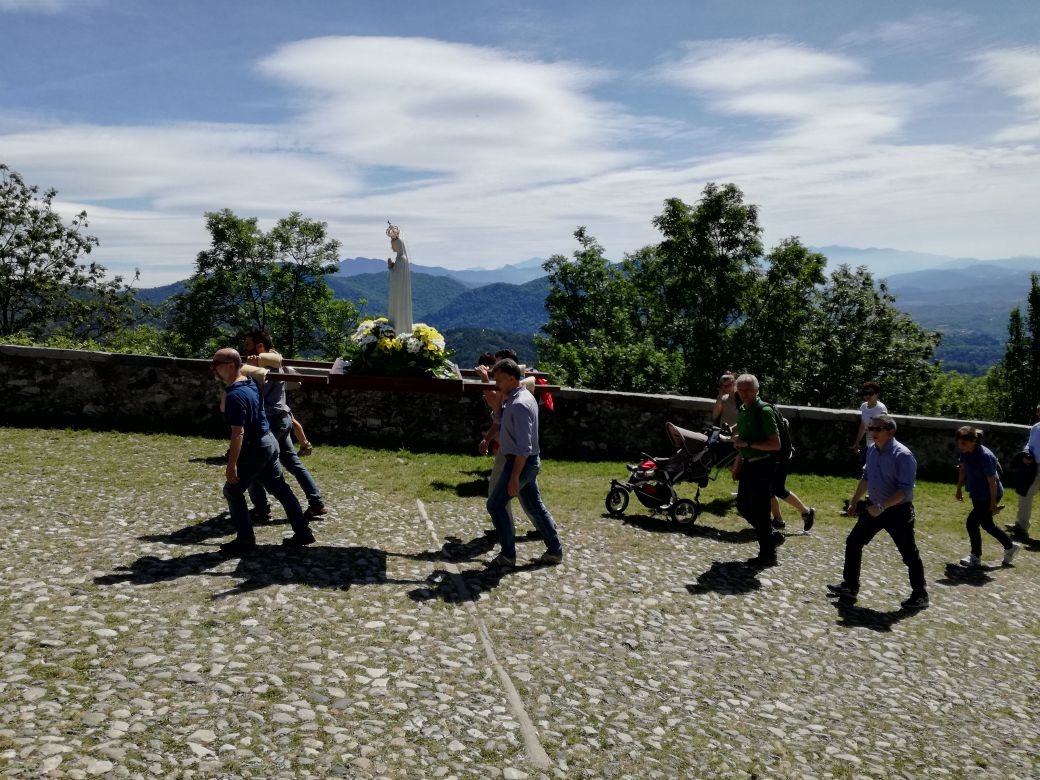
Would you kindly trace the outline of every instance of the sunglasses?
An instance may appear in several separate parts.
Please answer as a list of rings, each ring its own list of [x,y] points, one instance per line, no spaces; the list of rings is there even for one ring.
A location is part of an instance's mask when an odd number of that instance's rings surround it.
[[[891,430],[884,427],[871,426],[866,429],[871,432],[879,432]]]
[[[862,397],[873,396],[878,394],[874,391],[865,391],[862,393]]]

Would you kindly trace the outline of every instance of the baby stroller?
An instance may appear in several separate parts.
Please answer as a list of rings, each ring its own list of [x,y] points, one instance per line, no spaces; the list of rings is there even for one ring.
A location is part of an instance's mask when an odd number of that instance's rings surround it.
[[[627,481],[612,480],[605,502],[607,512],[616,518],[623,515],[629,503],[630,494],[634,493],[639,502],[653,513],[668,513],[673,520],[682,523],[695,522],[701,510],[699,500],[700,488],[704,487],[735,459],[736,453],[729,441],[729,429],[706,425],[698,432],[679,427],[669,422],[666,426],[666,432],[677,452],[669,458],[658,458],[642,453],[642,462],[626,465],[630,473]],[[699,485],[694,499],[679,498],[674,486],[688,481]]]

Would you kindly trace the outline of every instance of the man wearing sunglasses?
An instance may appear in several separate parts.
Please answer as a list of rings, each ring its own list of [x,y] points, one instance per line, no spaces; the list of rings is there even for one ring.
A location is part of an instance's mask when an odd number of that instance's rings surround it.
[[[282,544],[289,547],[301,547],[315,541],[299,502],[284,479],[278,462],[279,444],[271,433],[257,384],[242,372],[243,359],[235,349],[225,348],[217,351],[211,361],[211,370],[225,386],[223,407],[225,421],[230,427],[230,446],[226,468],[226,481],[223,491],[237,538],[220,546],[221,552],[229,556],[248,555],[256,551],[257,546],[245,496],[247,488],[257,478],[280,503],[285,511],[294,532],[294,536],[283,539]]]
[[[880,414],[872,420],[869,429],[874,439],[874,446],[868,448],[863,472],[845,513],[858,519],[846,541],[843,582],[827,586],[831,595],[855,602],[859,588],[863,548],[883,529],[890,535],[907,567],[912,593],[902,604],[903,609],[914,610],[926,608],[929,603],[923,564],[914,536],[915,512],[912,504],[917,465],[916,460],[908,448],[895,439],[896,422],[889,414]]]

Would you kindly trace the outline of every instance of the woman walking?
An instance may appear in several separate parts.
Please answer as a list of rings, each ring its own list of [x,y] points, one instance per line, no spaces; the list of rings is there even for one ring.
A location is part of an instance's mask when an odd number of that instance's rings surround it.
[[[1021,545],[1012,542],[1008,536],[994,524],[993,515],[1000,510],[999,502],[1003,494],[996,457],[988,448],[982,445],[983,431],[969,426],[961,426],[956,433],[956,442],[960,451],[958,479],[955,497],[957,501],[963,501],[962,490],[965,484],[973,507],[967,518],[966,525],[971,547],[970,553],[959,561],[965,566],[976,567],[981,565],[982,542],[980,527],[1000,542],[1004,549],[1003,564],[1010,565]]]

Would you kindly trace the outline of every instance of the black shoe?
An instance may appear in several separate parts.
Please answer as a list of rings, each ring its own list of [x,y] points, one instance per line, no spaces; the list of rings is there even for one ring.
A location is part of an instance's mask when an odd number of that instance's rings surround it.
[[[855,600],[858,594],[858,588],[851,587],[843,581],[836,584],[829,584],[826,586],[829,594],[837,597]]]
[[[270,506],[263,507],[254,507],[250,510],[249,515],[252,522],[260,524],[269,523],[272,518],[272,512]]]
[[[772,531],[772,539],[776,547],[778,547],[785,543],[787,537],[782,533],[778,531]]]
[[[908,599],[904,600],[901,605],[904,609],[913,610],[919,610],[929,607],[929,597],[926,591],[914,591]]]
[[[802,516],[803,522],[803,530],[806,534],[811,530],[814,524],[816,511],[815,508],[810,507]]]
[[[314,519],[320,516],[326,515],[328,511],[324,504],[312,504],[305,510],[304,514],[309,520]]]
[[[1025,540],[1029,539],[1029,533],[1016,523],[1012,523],[1005,526],[1007,533],[1014,538],[1017,538]]]
[[[778,560],[775,555],[769,556],[765,556],[759,555],[747,560],[747,565],[758,568],[766,568],[773,567],[778,565]]]
[[[315,537],[308,529],[307,531],[294,533],[293,536],[282,539],[282,547],[298,548],[306,546],[315,542]]]
[[[510,558],[502,554],[499,554],[486,564],[488,568],[499,569],[505,570],[514,568],[516,564],[515,558]]]
[[[244,557],[252,554],[256,552],[258,548],[255,541],[248,541],[236,539],[220,545],[219,550],[222,555],[230,557]]]
[[[771,527],[778,530],[786,527],[786,523],[780,518],[771,518]]]

